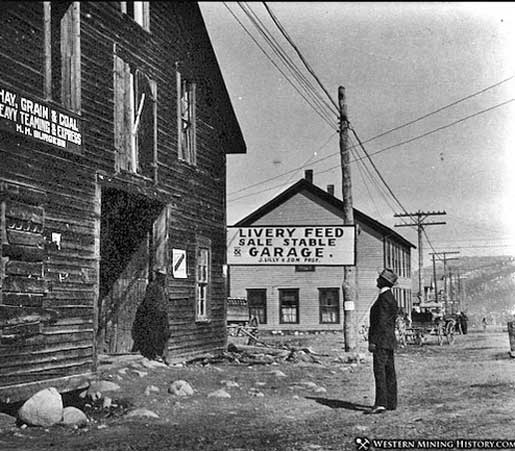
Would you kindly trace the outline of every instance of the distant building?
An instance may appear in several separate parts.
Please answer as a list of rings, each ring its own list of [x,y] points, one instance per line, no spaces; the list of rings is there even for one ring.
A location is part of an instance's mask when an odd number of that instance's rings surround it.
[[[0,402],[16,400],[42,386],[52,385],[62,390],[78,387],[95,372],[99,353],[128,353],[132,348],[131,326],[153,269],[167,269],[171,329],[170,352],[171,359],[222,349],[226,343],[225,312],[225,218],[226,154],[247,152],[198,4],[191,2],[4,2],[0,11]]]
[[[231,265],[229,267],[229,277],[230,297],[247,298],[252,314],[258,316],[261,330],[294,330],[319,331],[328,330],[341,331],[343,326],[343,313],[342,292],[343,266],[291,265]],[[357,227],[355,250],[356,265],[354,269],[357,282],[357,299],[355,303],[356,325],[368,324],[369,308],[377,296],[376,279],[383,267],[391,267],[400,277],[394,292],[399,305],[407,312],[412,312],[411,250],[414,246],[395,231],[354,208],[354,216]],[[300,180],[233,226],[239,227],[343,225],[343,203],[333,195],[333,186],[324,191],[312,183],[312,172],[306,171],[306,178]]]

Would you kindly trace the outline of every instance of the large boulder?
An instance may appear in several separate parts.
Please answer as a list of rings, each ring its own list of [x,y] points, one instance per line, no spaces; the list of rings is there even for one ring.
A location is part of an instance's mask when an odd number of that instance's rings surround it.
[[[72,406],[68,406],[63,409],[63,415],[62,419],[61,424],[69,426],[83,426],[88,423],[88,419],[84,412],[77,408]]]
[[[62,398],[58,391],[55,388],[51,387],[40,391],[39,391],[26,401],[18,411],[18,418],[23,422],[29,425],[48,427],[53,425],[61,421],[63,413],[63,405]]]

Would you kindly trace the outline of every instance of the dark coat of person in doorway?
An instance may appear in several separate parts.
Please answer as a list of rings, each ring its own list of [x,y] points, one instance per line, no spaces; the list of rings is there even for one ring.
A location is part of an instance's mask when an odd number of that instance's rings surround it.
[[[375,402],[370,414],[377,414],[389,410],[395,410],[397,406],[397,384],[394,360],[394,351],[396,347],[395,330],[395,323],[398,310],[397,303],[391,290],[399,277],[390,269],[384,269],[376,280],[380,293],[370,311],[369,334],[369,351],[373,353],[373,369],[375,381]]]
[[[170,337],[170,330],[167,309],[168,299],[165,288],[166,278],[166,274],[163,270],[159,270],[154,273],[154,278],[147,286],[144,299],[137,310],[132,330],[132,334],[134,342],[132,352],[139,351],[145,358],[156,360],[162,360],[167,364],[168,341]]]

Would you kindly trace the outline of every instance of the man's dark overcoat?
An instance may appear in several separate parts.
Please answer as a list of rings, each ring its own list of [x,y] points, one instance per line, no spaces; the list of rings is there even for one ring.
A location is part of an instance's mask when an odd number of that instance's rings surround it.
[[[391,350],[395,349],[396,344],[395,333],[395,322],[397,314],[397,303],[390,289],[380,293],[370,311],[369,334],[369,343],[374,344],[379,348]]]

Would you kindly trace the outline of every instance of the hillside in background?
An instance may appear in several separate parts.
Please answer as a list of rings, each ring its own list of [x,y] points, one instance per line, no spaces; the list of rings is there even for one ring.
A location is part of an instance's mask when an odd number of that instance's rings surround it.
[[[514,319],[515,307],[515,256],[480,256],[478,257],[462,257],[447,262],[447,283],[448,291],[454,293],[457,298],[459,294],[462,301],[462,310],[466,312],[472,322],[480,322],[483,317],[487,318],[489,324],[498,324],[505,325],[506,321]],[[443,265],[440,261],[436,266],[437,284],[439,290],[443,288]],[[430,285],[433,277],[433,267],[424,267],[424,280],[426,285]],[[413,273],[413,292],[417,293],[418,272]],[[461,287],[458,289],[458,274],[461,280]],[[451,287],[449,274],[453,276],[453,283]]]

